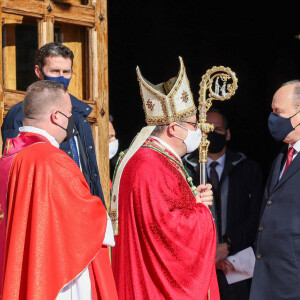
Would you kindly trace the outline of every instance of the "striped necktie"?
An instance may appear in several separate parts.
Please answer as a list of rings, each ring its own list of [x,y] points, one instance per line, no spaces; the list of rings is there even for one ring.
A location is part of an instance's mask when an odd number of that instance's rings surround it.
[[[217,189],[219,182],[219,177],[217,172],[215,168],[216,168],[217,164],[218,165],[220,164],[216,161],[213,161],[210,165],[210,180],[214,189],[217,190]]]
[[[80,167],[79,157],[77,149],[76,142],[74,136],[72,136],[70,140],[73,154],[73,158],[77,165]]]
[[[292,162],[295,151],[296,150],[292,147],[291,146],[288,150],[287,158],[286,163],[285,170],[284,168],[283,175],[284,173],[287,169],[291,162]]]

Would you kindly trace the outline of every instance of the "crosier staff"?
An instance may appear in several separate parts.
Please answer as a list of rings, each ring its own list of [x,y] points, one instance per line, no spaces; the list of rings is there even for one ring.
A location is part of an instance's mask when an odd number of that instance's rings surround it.
[[[206,123],[207,112],[212,104],[212,100],[220,100],[222,101],[230,99],[234,95],[237,88],[237,78],[234,72],[229,68],[221,66],[217,67],[215,66],[210,69],[203,75],[200,83],[199,98],[199,127],[202,133],[201,142],[199,146],[200,179],[200,184],[206,185],[207,181],[206,172],[207,156],[208,148],[210,143],[207,139],[207,135],[209,132],[214,130],[214,125]],[[208,98],[206,98],[208,92]]]

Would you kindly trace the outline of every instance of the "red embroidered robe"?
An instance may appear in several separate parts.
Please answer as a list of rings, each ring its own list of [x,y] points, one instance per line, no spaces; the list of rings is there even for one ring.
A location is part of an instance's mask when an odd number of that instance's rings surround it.
[[[219,295],[215,269],[216,234],[213,218],[208,208],[202,204],[197,204],[194,196],[182,170],[172,159],[180,162],[174,155],[153,139],[149,138],[144,145],[157,148],[164,152],[167,156],[149,148],[141,147],[134,155],[125,167],[121,178],[119,194],[119,234],[116,238],[116,245],[113,250],[112,262],[118,293],[120,299],[149,299],[153,300],[164,299],[207,299],[209,289],[211,300],[219,300]]]
[[[107,223],[106,210],[98,197],[91,195],[89,188],[78,166],[62,151],[51,145],[44,137],[29,133],[21,133],[19,137],[7,141],[4,154],[0,161],[1,174],[0,179],[0,203],[5,217],[0,226],[0,243],[5,245],[5,256],[1,248],[0,256],[2,263],[4,259],[2,291],[2,299],[55,299],[60,290],[89,267],[93,299],[117,299],[116,291],[108,256],[107,248],[102,246]],[[3,234],[6,230],[6,239]]]

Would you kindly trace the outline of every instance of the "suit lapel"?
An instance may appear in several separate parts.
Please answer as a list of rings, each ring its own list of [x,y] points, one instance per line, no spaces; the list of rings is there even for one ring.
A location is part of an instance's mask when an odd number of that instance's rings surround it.
[[[285,151],[282,151],[277,157],[272,174],[272,177],[270,183],[270,191],[272,192],[275,186],[277,185],[279,178],[280,173],[282,166],[283,159],[285,155],[284,156]]]
[[[227,229],[230,228],[230,221],[233,220],[232,215],[235,211],[234,203],[228,199],[229,181],[229,174],[233,168],[233,166],[232,162],[230,158],[231,158],[227,152],[228,157],[226,159],[224,169],[221,177],[221,181],[223,185],[222,189],[222,190],[223,194],[225,191],[224,199],[226,196],[227,201],[226,220],[226,227]],[[227,183],[226,183],[225,179],[227,176]],[[220,199],[222,195],[220,193]],[[225,185],[225,184],[227,184],[227,188]],[[225,186],[225,189],[223,189],[224,188]]]
[[[221,183],[228,174],[232,169],[233,167],[232,162],[228,159],[226,159],[225,162],[224,169],[221,176],[220,183]],[[220,184],[218,185],[220,186]]]
[[[284,173],[281,178],[278,182],[276,186],[274,187],[274,191],[276,190],[290,178],[295,172],[299,170],[300,166],[300,153],[298,153]]]

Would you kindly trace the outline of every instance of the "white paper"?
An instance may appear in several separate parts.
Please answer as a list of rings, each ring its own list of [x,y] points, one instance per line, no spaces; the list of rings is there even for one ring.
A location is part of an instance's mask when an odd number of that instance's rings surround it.
[[[234,267],[236,271],[231,271],[231,270],[227,268],[226,278],[228,283],[229,284],[230,284],[250,278],[254,277],[253,276],[255,261],[255,256],[252,247],[249,247],[231,256],[228,256],[227,259]]]

